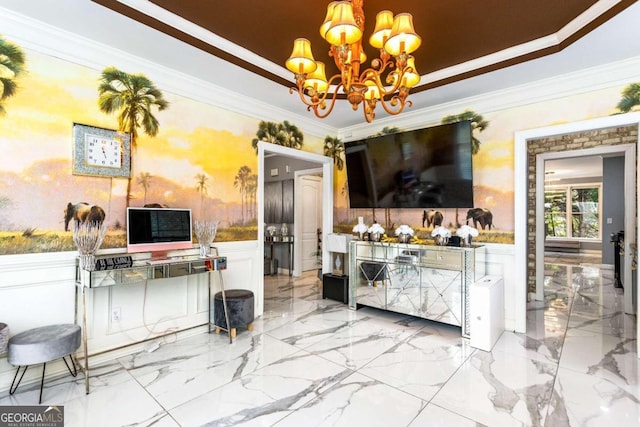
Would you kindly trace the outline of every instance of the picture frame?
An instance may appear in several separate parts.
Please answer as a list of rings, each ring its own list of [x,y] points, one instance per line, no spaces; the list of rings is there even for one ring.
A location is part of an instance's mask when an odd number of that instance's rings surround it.
[[[117,178],[131,178],[131,138],[129,133],[77,123],[73,123],[73,144],[72,175],[78,175],[97,176]]]

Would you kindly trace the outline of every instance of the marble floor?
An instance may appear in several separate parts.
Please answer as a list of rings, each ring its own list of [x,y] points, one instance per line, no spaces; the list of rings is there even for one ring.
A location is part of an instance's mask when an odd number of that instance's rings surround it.
[[[255,321],[253,331],[241,330],[231,346],[227,335],[203,334],[164,345],[152,353],[144,351],[95,367],[91,373],[92,394],[84,395],[82,373],[75,380],[69,376],[46,380],[43,404],[64,405],[66,426],[323,426],[635,426],[640,425],[639,360],[636,353],[636,317],[622,314],[622,293],[612,285],[613,269],[602,269],[597,258],[550,256],[545,268],[545,301],[529,303],[526,334],[505,332],[490,353],[474,349],[460,335],[460,329],[367,308],[352,312],[343,304],[321,298],[321,283],[311,274],[295,280],[285,275],[265,278],[265,314]],[[15,396],[1,396],[0,405],[31,405],[37,401],[38,387],[23,385]]]

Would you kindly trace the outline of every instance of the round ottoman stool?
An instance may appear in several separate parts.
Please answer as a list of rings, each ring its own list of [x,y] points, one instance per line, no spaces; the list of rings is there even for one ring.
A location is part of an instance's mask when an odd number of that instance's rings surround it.
[[[227,327],[223,305],[222,292],[216,293],[214,297],[214,318],[215,332],[219,333],[221,328],[228,330],[232,338],[236,336],[236,328],[241,327],[246,327],[249,331],[253,330],[254,312],[254,296],[252,291],[235,289],[225,291],[225,296],[230,327]]]
[[[39,403],[42,403],[42,392],[45,373],[46,363],[57,359],[62,358],[72,376],[77,377],[77,369],[72,354],[79,348],[81,341],[81,327],[74,324],[58,324],[31,329],[17,334],[9,339],[7,360],[11,364],[18,367],[10,389],[10,395],[15,393],[29,365],[33,365],[43,363],[42,377],[40,387],[40,396]],[[73,371],[65,359],[66,355],[70,358]],[[22,367],[25,367],[17,382],[18,375]]]

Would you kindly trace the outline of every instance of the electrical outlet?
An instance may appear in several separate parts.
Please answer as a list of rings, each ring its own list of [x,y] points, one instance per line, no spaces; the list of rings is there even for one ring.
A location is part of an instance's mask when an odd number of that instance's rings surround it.
[[[121,320],[121,308],[119,307],[115,307],[117,308],[112,308],[111,315],[111,320],[113,323],[118,322]]]

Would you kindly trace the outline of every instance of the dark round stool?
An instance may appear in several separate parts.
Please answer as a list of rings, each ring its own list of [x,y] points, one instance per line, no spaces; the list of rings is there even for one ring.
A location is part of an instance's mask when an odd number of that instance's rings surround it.
[[[249,331],[253,330],[254,312],[254,296],[253,291],[237,289],[225,290],[225,296],[230,327],[227,327],[223,305],[222,292],[216,293],[214,297],[214,318],[215,332],[219,333],[221,329],[227,329],[232,337],[236,337],[236,328],[241,327],[246,327]]]

